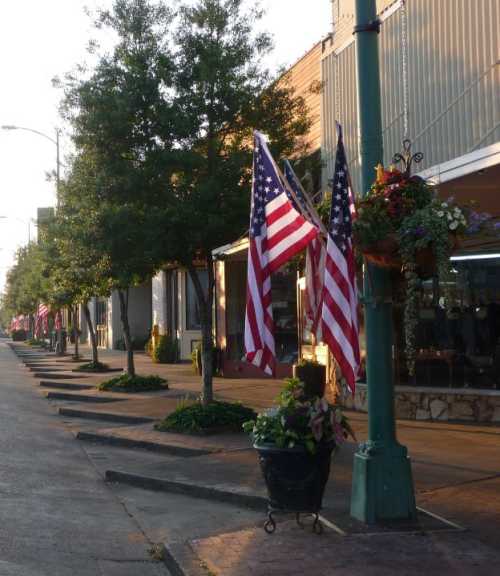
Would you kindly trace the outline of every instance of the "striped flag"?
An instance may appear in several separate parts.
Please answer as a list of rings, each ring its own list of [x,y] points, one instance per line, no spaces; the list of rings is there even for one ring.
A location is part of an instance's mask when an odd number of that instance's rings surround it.
[[[278,269],[316,237],[318,233],[318,229],[300,214],[289,199],[280,180],[277,170],[262,133],[254,132],[254,143],[253,177],[251,207],[248,261],[247,294],[245,326],[245,355],[247,360],[269,374],[274,374],[276,365],[271,289],[271,273]]]
[[[323,341],[327,343],[340,368],[353,394],[360,361],[359,336],[357,312],[357,294],[354,256],[352,242],[352,217],[354,213],[353,196],[350,190],[347,164],[340,125],[338,125],[338,137],[333,184],[331,209],[323,290],[321,321]]]
[[[37,312],[35,324],[35,335],[38,337],[45,332],[48,332],[48,320],[49,310],[47,305],[40,303],[38,307]]]
[[[323,275],[326,253],[324,244],[318,236],[310,242],[306,249],[306,259],[305,276],[306,280],[305,293],[305,314],[309,329],[315,335],[317,340],[321,340],[321,302],[323,282]],[[301,204],[303,209],[307,211],[308,209],[299,181],[289,162],[285,160],[284,167],[284,175],[287,181],[294,192],[296,197]],[[291,200],[295,203],[292,195],[287,192]]]

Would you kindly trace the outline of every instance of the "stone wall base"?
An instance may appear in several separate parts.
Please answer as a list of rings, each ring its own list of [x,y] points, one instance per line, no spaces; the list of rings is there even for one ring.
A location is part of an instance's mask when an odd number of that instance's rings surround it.
[[[500,391],[494,390],[480,390],[412,387],[408,386],[396,386],[395,391],[395,414],[398,419],[441,421],[461,421],[481,423],[500,423]],[[357,383],[354,397],[347,393],[342,393],[339,398],[341,403],[346,409],[367,412],[367,385]]]

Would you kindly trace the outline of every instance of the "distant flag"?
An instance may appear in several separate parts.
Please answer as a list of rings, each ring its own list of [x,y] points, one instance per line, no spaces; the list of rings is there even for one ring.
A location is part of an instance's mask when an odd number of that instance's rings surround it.
[[[271,289],[271,273],[278,269],[316,237],[318,233],[317,228],[302,216],[293,205],[286,193],[263,135],[256,131],[254,135],[254,151],[253,174],[249,242],[246,315],[245,320],[245,354],[247,360],[269,374],[274,374],[276,365]]]
[[[38,337],[44,333],[44,332],[48,332],[48,320],[49,310],[47,304],[40,303],[38,307],[37,312],[35,324],[35,335]]]
[[[312,333],[316,336],[317,340],[321,340],[321,302],[323,283],[324,267],[326,252],[324,244],[318,236],[308,244],[306,251],[306,263],[305,276],[306,280],[305,295],[305,315]],[[304,209],[308,209],[299,181],[290,163],[286,160],[284,164],[284,176]],[[289,193],[291,200],[292,195]]]
[[[341,129],[338,124],[338,139],[333,182],[332,199],[327,246],[321,319],[323,341],[327,343],[343,374],[352,392],[355,392],[355,382],[358,372],[360,360],[359,335],[357,313],[357,294],[354,257],[352,242],[352,217],[354,213],[353,195],[349,188],[349,176]]]
[[[55,322],[54,326],[56,330],[60,330],[62,327],[62,318],[60,310],[59,309],[56,313],[55,318]]]

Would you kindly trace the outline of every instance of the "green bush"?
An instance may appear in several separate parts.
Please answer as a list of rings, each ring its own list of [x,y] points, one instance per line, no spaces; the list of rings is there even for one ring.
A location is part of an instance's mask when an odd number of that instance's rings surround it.
[[[136,375],[132,377],[127,374],[123,374],[121,375],[102,382],[99,386],[99,390],[104,391],[127,392],[144,392],[149,391],[164,390],[168,389],[168,385],[167,380],[156,375],[144,376]]]
[[[13,341],[25,341],[27,337],[27,332],[23,329],[19,329],[21,330],[16,330],[12,331],[11,336]]]
[[[185,401],[173,412],[161,422],[154,427],[161,431],[166,431],[186,433],[205,433],[225,431],[241,432],[243,423],[249,419],[255,419],[256,415],[253,409],[244,406],[238,403],[231,403],[219,401],[214,401],[205,406],[199,401],[189,406]]]
[[[27,340],[26,343],[31,346],[43,346],[45,345],[45,341],[41,339],[33,338],[31,338]]]
[[[107,364],[100,362],[94,362],[92,361],[81,365],[74,369],[74,371],[89,372],[105,372],[109,370],[109,366]]]
[[[154,362],[159,363],[175,363],[178,358],[178,344],[177,340],[165,335],[158,336],[156,344],[152,350],[152,354],[151,355]]]

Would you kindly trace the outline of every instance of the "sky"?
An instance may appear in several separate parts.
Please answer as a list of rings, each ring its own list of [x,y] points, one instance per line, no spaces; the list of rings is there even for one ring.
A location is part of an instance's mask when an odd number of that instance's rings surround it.
[[[13,2],[2,1],[0,11],[0,68],[2,75],[0,95],[0,126],[13,125],[43,132],[47,138],[26,130],[0,130],[0,293],[3,289],[6,272],[13,263],[16,249],[36,237],[35,219],[38,207],[55,205],[55,183],[47,179],[47,174],[56,171],[56,146],[54,142],[57,127],[62,130],[60,144],[61,162],[64,163],[64,155],[70,148],[69,130],[58,117],[58,106],[61,95],[52,85],[52,79],[69,71],[77,64],[87,60],[86,47],[88,40],[94,36],[90,19],[84,12],[84,7],[110,6],[111,0],[17,0]],[[260,26],[274,35],[275,48],[268,61],[268,66],[272,69],[293,64],[317,42],[329,32],[331,27],[331,0],[261,0],[261,5],[267,11]]]

